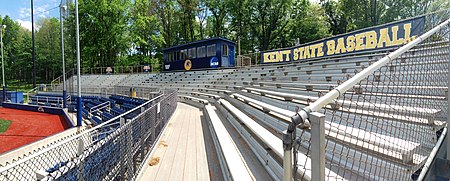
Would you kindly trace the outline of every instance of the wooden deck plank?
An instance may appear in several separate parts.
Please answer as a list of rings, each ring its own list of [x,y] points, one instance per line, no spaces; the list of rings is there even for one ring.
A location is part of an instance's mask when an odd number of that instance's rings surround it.
[[[169,178],[172,168],[174,161],[174,156],[177,150],[179,145],[178,144],[179,138],[182,130],[181,129],[183,125],[180,125],[179,118],[174,120],[173,125],[174,128],[173,133],[169,138],[167,142],[168,148],[164,157],[161,157],[160,162],[160,168],[157,174],[156,180],[163,180]],[[184,117],[186,116],[187,112],[183,111],[180,115],[180,116]]]
[[[184,167],[183,179],[186,180],[196,180],[196,176],[197,172],[196,167],[196,141],[197,141],[195,133],[196,124],[198,124],[197,121],[199,115],[196,113],[199,111],[191,111],[187,121],[189,120],[189,123],[187,127],[185,127],[187,135],[186,138],[187,138],[186,143],[186,147]]]
[[[178,103],[178,108],[169,122],[167,127],[164,131],[158,146],[150,158],[154,158],[159,157],[159,163],[149,167],[145,170],[141,180],[210,180],[209,177],[208,161],[207,159],[201,117],[202,112],[197,108],[188,105],[183,103]]]
[[[157,143],[157,147],[154,152],[149,158],[150,159],[145,162],[150,165],[149,166],[141,178],[145,178],[145,180],[155,180],[158,172],[160,168],[160,159],[163,158],[168,148],[167,142],[170,136],[172,135],[173,131],[173,123],[176,118],[181,114],[181,111],[177,110],[169,121],[167,126],[165,130],[162,134],[160,141]]]
[[[165,178],[169,178],[169,180],[182,180],[185,166],[185,159],[187,143],[187,131],[186,127],[190,126],[189,125],[189,119],[191,112],[185,110],[185,115],[184,113],[183,119],[177,119],[177,126],[179,126],[178,130],[180,134],[176,141],[177,147],[176,152],[175,150],[174,155],[170,156],[173,158],[171,165],[169,177],[165,177]]]

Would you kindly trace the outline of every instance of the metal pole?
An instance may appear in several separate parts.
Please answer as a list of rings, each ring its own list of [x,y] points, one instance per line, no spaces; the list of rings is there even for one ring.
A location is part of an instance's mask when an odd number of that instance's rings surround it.
[[[65,62],[64,56],[65,58],[64,45],[63,22],[62,15],[63,11],[65,11],[67,7],[62,5],[62,0],[61,0],[60,9],[60,23],[61,41],[62,61],[62,65],[63,85],[63,108],[66,108],[67,106],[67,98],[66,83]]]
[[[311,151],[312,173],[312,177],[311,179],[315,181],[324,181],[325,179],[325,124],[325,115],[318,112],[314,112],[310,114],[309,115],[311,126]]]
[[[81,77],[80,68],[81,70],[80,63],[80,52],[79,33],[79,25],[78,6],[78,0],[75,0],[75,6],[76,10],[75,14],[76,16],[76,45],[77,55],[76,53],[77,59],[77,77],[78,89],[77,108],[77,126],[80,127],[82,126],[82,104],[81,85]]]
[[[293,152],[292,149],[293,143],[292,145],[293,139],[293,133],[288,133],[288,131],[286,130],[284,131],[283,132],[283,147],[284,151],[283,166],[283,171],[284,169],[283,176],[283,181],[292,181],[293,175],[293,165],[292,156]]]
[[[450,125],[450,103],[449,90],[448,90],[450,87],[450,71],[448,71],[448,80],[447,78],[448,85],[446,93],[447,99],[447,125]],[[450,138],[447,138],[447,150],[446,159],[449,160],[450,160]],[[449,55],[447,56],[449,56],[447,60],[449,60],[448,65],[450,69],[450,47],[449,48],[448,53]],[[450,24],[446,26],[448,27],[446,28],[450,29]],[[449,37],[450,39],[450,35],[449,33]],[[450,41],[448,44],[450,45]],[[449,135],[448,133],[447,135]],[[447,130],[448,132],[448,129]]]
[[[4,29],[6,28],[6,25],[2,25],[1,27],[0,25],[0,38],[1,48],[2,64],[2,79],[3,95],[3,99],[1,100],[6,101],[6,86],[5,81],[4,64],[4,46],[2,38],[3,30]]]
[[[35,57],[35,45],[34,28],[34,7],[33,9],[34,4],[33,0],[31,0],[31,11],[32,27],[32,53],[33,69],[33,88],[37,87],[36,86],[36,74]]]

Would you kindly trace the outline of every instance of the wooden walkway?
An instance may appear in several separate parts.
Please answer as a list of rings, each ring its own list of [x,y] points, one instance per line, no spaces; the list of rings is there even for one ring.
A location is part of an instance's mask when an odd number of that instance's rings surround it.
[[[146,161],[149,166],[145,169],[141,180],[184,180],[188,181],[193,180],[203,181],[210,180],[206,149],[205,148],[204,131],[203,126],[201,121],[202,111],[197,108],[182,103],[178,103],[178,106],[175,112],[164,131],[159,143],[148,161]]]

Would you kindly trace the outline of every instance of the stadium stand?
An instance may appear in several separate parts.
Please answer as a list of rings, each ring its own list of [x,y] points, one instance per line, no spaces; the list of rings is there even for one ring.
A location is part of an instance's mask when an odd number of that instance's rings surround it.
[[[359,95],[365,95],[378,100],[386,100],[393,97],[399,98],[395,104],[371,103],[367,100],[337,100],[328,104],[325,113],[328,117],[339,114],[342,119],[326,120],[326,134],[327,144],[326,155],[327,161],[335,165],[329,172],[333,178],[346,178],[383,179],[392,179],[409,177],[422,167],[427,157],[428,150],[434,147],[437,137],[435,131],[444,128],[445,122],[440,119],[430,120],[419,117],[424,113],[437,115],[442,114],[442,110],[416,107],[404,105],[410,102],[431,99],[445,102],[445,91],[449,88],[436,86],[420,86],[424,91],[417,91],[418,86],[413,86],[416,80],[404,78],[401,82],[391,85],[374,85],[368,83],[381,82],[401,73],[416,76],[426,76],[424,72],[407,69],[411,65],[435,69],[437,76],[446,77],[445,67],[448,63],[448,42],[437,42],[433,44],[428,44],[426,49],[420,48],[410,50],[403,56],[408,57],[408,62],[401,60],[387,66],[387,72],[379,72],[374,76],[362,81],[349,92]],[[249,119],[264,125],[264,130],[269,130],[274,137],[281,136],[282,131],[286,128],[296,111],[312,103],[350,78],[386,55],[389,51],[339,57],[311,62],[304,62],[280,65],[266,65],[258,67],[184,72],[171,72],[156,74],[133,74],[122,79],[119,83],[129,86],[141,87],[174,89],[178,90],[180,100],[198,102],[208,107],[211,102],[220,109],[227,111],[241,122]],[[123,110],[116,108],[111,109],[111,115],[117,115],[133,107],[129,106],[136,103],[132,99],[124,100],[117,95],[108,98],[119,104]],[[276,160],[282,159],[282,151],[280,146],[267,145],[261,137],[263,142],[259,142],[263,147],[268,148],[279,154],[271,159]],[[301,145],[305,148],[309,148],[310,132],[298,130],[298,136],[302,136],[303,141]],[[440,52],[432,56],[441,60],[430,64],[423,61],[424,52]],[[345,117],[357,118],[362,115],[366,120],[357,124],[347,121]],[[358,155],[356,158],[336,155],[336,148],[342,152]],[[379,171],[384,177],[365,174],[370,169]],[[309,162],[308,153],[303,154],[299,153],[299,159],[304,159],[304,163]],[[354,170],[351,175],[340,175],[341,169],[348,170]],[[305,168],[305,177],[309,178],[310,174],[306,163]],[[413,111],[417,114],[402,113],[403,110]],[[399,173],[394,175],[386,174],[394,170]],[[217,99],[221,102],[230,101],[224,104],[216,104]],[[391,112],[382,112],[386,107],[390,108]],[[433,93],[422,96],[421,92]],[[250,134],[261,134],[261,130]],[[280,172],[274,178],[281,178]],[[409,134],[413,129],[417,134]],[[273,163],[282,165],[278,160]],[[357,108],[351,107],[357,103]],[[425,142],[424,137],[430,138]],[[248,115],[256,116],[252,119]],[[278,137],[276,142],[282,141]],[[268,169],[269,173],[275,171]],[[106,75],[112,77],[116,75]],[[378,121],[383,118],[383,122]]]
[[[396,49],[385,49],[381,51],[371,51],[355,54],[280,64],[265,64],[254,67],[243,67],[227,69],[180,72],[165,72],[156,74],[108,75],[82,75],[83,90],[103,95],[102,88],[117,88],[117,86],[140,88],[177,90],[178,95],[171,99],[191,103],[206,110],[210,127],[221,162],[221,167],[229,178],[234,179],[252,180],[254,177],[241,153],[246,150],[239,149],[238,144],[246,144],[273,180],[281,180],[283,176],[283,133],[292,122],[292,117],[302,110],[309,107],[368,67],[383,59]],[[325,176],[327,180],[414,180],[423,168],[446,127],[449,60],[449,39],[437,40],[431,39],[415,46],[389,62],[344,92],[339,92],[339,96],[316,111],[325,115]],[[107,123],[125,125],[123,120],[138,120],[138,114],[142,111],[134,108],[144,105],[146,101],[139,98],[132,98],[110,92],[107,97],[97,96],[84,96],[83,114],[97,126]],[[140,141],[136,133],[139,128],[130,126],[122,128],[109,126],[95,131],[99,134],[112,129],[117,130],[117,134],[133,133],[126,138],[130,143],[115,142],[112,136],[104,136],[95,148],[84,154],[88,161],[84,169],[88,170],[94,167],[94,162],[104,159],[105,165],[114,165],[115,160],[109,160],[105,151],[114,152],[118,149],[127,149]],[[295,128],[295,152],[296,178],[307,180],[312,180],[312,153],[311,144],[312,130]],[[72,178],[79,170],[71,163],[56,162],[48,167],[48,171],[56,172],[62,167],[69,168],[62,172],[62,178]],[[107,101],[111,103],[110,107],[91,113],[86,111]],[[140,125],[149,129],[160,129],[151,134],[159,134],[163,126],[153,119],[152,128],[146,124]],[[224,124],[229,124],[239,133],[240,138],[231,137]],[[107,145],[108,149],[99,153],[95,152],[103,144]],[[56,96],[47,95],[49,101],[44,103],[51,103]],[[173,108],[173,105],[160,101],[159,103]],[[108,173],[102,173],[107,175],[116,170],[111,166]],[[37,95],[31,102],[37,102]],[[156,114],[148,112],[142,112],[145,114]],[[116,118],[121,115],[122,121]],[[75,83],[77,78],[71,78]]]

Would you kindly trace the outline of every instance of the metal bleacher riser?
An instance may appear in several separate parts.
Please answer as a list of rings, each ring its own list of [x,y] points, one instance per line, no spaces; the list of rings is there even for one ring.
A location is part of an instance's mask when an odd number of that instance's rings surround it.
[[[401,121],[394,119],[388,117],[383,119],[384,121],[380,123],[379,120],[379,115],[378,117],[372,114],[362,114],[368,120],[364,121],[361,121],[357,127],[366,128],[370,128],[375,133],[394,136],[393,133],[399,133],[394,129],[400,126],[406,124],[410,125],[411,129],[416,129],[417,127],[421,127],[419,132],[430,135],[430,137],[435,137],[434,127],[430,126],[427,124],[418,124],[413,122],[409,122],[405,120]],[[304,105],[292,102],[288,102],[274,99],[268,97],[252,94],[244,92],[238,92],[245,96],[279,108],[284,109],[288,111],[294,112],[297,108],[302,108],[306,106]],[[346,119],[354,118],[355,114],[350,114],[346,111],[338,110],[334,110],[340,114],[337,115],[342,115],[341,117],[345,119],[334,118],[333,122],[342,124],[343,125],[352,125],[349,123],[347,123]],[[406,132],[402,138],[411,141],[418,140],[416,132]],[[327,118],[333,116],[332,111],[328,111],[324,113],[327,117]],[[444,126],[443,122],[438,126],[440,127]],[[428,146],[432,147],[434,143],[430,143]],[[281,119],[286,121],[286,116]],[[390,128],[388,132],[386,128]],[[391,130],[395,130],[392,133]]]
[[[282,148],[281,139],[254,121],[225,100],[220,100],[220,103],[232,114],[226,117],[228,118],[235,117],[236,119],[229,120],[241,134],[248,144],[252,145],[251,148],[254,147],[253,150],[262,159],[264,164],[272,167],[272,171],[279,170],[280,163],[276,161],[282,158]],[[300,165],[299,169],[297,174],[303,175],[304,174],[306,178],[311,178],[311,172],[310,170],[311,166],[311,160],[305,155],[299,152],[298,159],[303,161],[298,162],[301,164],[308,163],[304,165]],[[326,168],[326,174],[327,174],[338,179],[342,179],[341,177],[331,170]],[[273,157],[267,155],[272,155],[267,152],[268,147],[273,151],[274,155]],[[266,148],[262,153],[261,147]],[[251,135],[259,139],[254,140]],[[278,178],[281,179],[280,173],[278,173]],[[241,128],[245,125],[246,128]],[[235,121],[239,119],[239,122]]]
[[[376,158],[354,149],[355,146],[348,148],[341,146],[342,141],[338,143],[329,139],[326,151],[327,155],[326,156],[328,160],[335,162],[339,162],[345,163],[346,161],[350,163],[352,162],[357,163],[364,163],[368,159],[378,163],[377,165],[365,165],[365,167],[372,167],[373,169],[378,168],[379,164],[387,166],[383,168],[386,168],[390,165],[389,160],[384,160],[380,158]],[[279,122],[280,119],[272,118],[266,114],[248,105],[244,104],[240,104],[239,101],[227,99],[227,100],[242,111],[248,112],[246,114],[252,115],[256,117],[258,121],[263,122],[263,125],[265,125],[266,129],[276,129],[275,131],[280,135],[287,125],[287,122]],[[334,151],[338,151],[343,149],[346,149],[350,151],[350,153],[354,153],[359,156],[352,157],[347,159],[344,154],[342,157],[336,157],[335,153],[333,158],[331,156]],[[396,167],[394,170],[408,175],[412,174],[410,169],[414,169],[418,166],[412,165],[405,165],[400,167]],[[308,132],[303,132],[302,138],[305,140],[309,140],[310,136]],[[302,130],[297,130],[298,136],[302,135]],[[346,170],[352,168],[351,164],[347,164]],[[422,162],[425,158],[419,155],[414,156],[419,157]],[[308,146],[304,141],[302,146],[308,148],[309,144]],[[401,160],[399,161],[397,157],[397,162],[401,162]],[[371,179],[377,179],[376,177]]]
[[[379,104],[381,103],[375,104],[370,104],[363,102],[338,101],[334,104],[345,108],[353,104],[357,104],[357,103],[361,106],[359,107],[360,111],[364,111],[365,108],[367,108],[367,112],[369,111],[373,112],[373,111],[377,112],[380,108],[388,108],[394,111],[398,111],[402,109],[411,109],[415,111],[417,115],[421,115],[423,111],[427,112],[432,111],[436,114],[438,114],[440,110],[433,110],[421,109],[405,106],[412,99],[406,99],[402,97],[398,101],[394,101],[397,103],[391,105]],[[287,92],[273,91],[260,89],[248,88],[244,88],[255,94],[274,97],[282,100],[293,101],[304,105],[308,105],[308,99],[311,102],[316,100],[319,98],[316,96],[306,96],[300,93],[296,94],[292,92]],[[420,124],[430,124],[434,122],[424,121]],[[444,106],[445,100],[440,100]],[[401,116],[402,114],[402,112],[395,114]],[[366,112],[361,112],[358,114],[363,114]],[[387,116],[377,115],[383,117]],[[352,108],[347,111],[353,110]],[[406,119],[405,117],[401,119]],[[382,100],[378,100],[382,102]],[[415,114],[410,114],[413,115]],[[410,115],[405,115],[408,116]]]
[[[344,67],[331,68],[327,66],[326,68],[320,67],[322,66],[312,69],[308,69],[300,67],[297,67],[301,70],[288,70],[268,72],[265,71],[259,72],[239,73],[227,75],[224,76],[223,79],[228,78],[252,77],[256,78],[259,77],[282,77],[303,76],[314,75],[314,74],[318,75],[339,74],[353,74],[359,72],[365,68],[369,66],[369,63],[365,63],[357,66],[353,65],[347,67],[343,66]],[[434,68],[441,68],[442,70],[442,65],[446,66],[444,65],[448,62],[442,61],[441,60],[440,64],[436,63],[432,64],[426,62],[423,61],[419,62],[412,62],[404,63],[390,64],[388,68],[393,71],[403,68],[406,69],[411,67],[411,65],[418,67],[419,65],[421,69]],[[408,71],[413,71],[412,69]]]
[[[244,70],[236,69],[238,70],[229,74],[240,74],[238,73],[244,74],[246,73],[267,74],[279,72],[287,72],[296,71],[301,72],[305,70],[309,70],[313,71],[321,68],[326,70],[329,69],[333,69],[338,70],[344,68],[353,69],[351,68],[363,66],[366,67],[371,64],[368,62],[373,62],[384,56],[373,57],[371,55],[369,60],[367,57],[350,58],[346,58],[343,60],[338,62],[330,60],[323,62],[314,62],[311,66],[309,62],[299,63],[297,65],[291,66],[278,66],[278,68],[267,68],[259,70],[257,69],[248,69]],[[419,62],[423,61],[423,56],[417,53],[414,55],[408,56],[409,62],[407,63],[417,62],[412,60],[416,60]],[[443,52],[433,56],[436,57],[441,57],[445,58],[448,52],[449,51],[444,49]],[[416,57],[417,59],[413,58]],[[444,47],[447,48],[449,47]]]
[[[205,106],[206,111],[209,116],[210,120],[210,126],[211,134],[216,137],[213,140],[217,146],[218,150],[225,163],[226,164],[222,164],[222,170],[226,171],[229,178],[227,179],[238,180],[256,180],[247,166],[239,150],[233,141],[230,135],[211,105]]]

